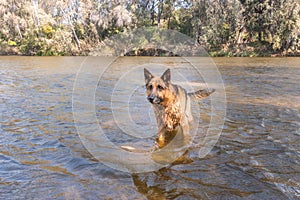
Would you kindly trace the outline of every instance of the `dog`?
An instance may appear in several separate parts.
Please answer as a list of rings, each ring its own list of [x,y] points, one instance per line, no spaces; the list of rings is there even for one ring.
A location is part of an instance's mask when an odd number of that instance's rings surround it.
[[[215,92],[215,89],[208,90],[204,89],[192,93],[188,93],[185,89],[180,86],[171,83],[171,74],[170,69],[166,70],[161,77],[155,76],[148,70],[144,67],[144,72],[146,91],[147,99],[152,105],[156,119],[157,124],[158,128],[158,134],[157,143],[159,148],[165,146],[167,141],[166,139],[171,136],[172,138],[178,131],[180,127],[184,134],[188,134],[188,124],[193,121],[193,117],[191,111],[191,99],[200,99],[208,96]]]

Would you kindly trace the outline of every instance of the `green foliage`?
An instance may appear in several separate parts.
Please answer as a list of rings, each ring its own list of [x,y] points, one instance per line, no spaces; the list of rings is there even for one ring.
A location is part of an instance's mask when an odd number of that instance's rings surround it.
[[[273,54],[288,55],[300,55],[300,4],[298,0],[261,0],[257,1],[251,0],[202,0],[198,1],[176,0],[152,0],[146,1],[138,0],[120,1],[99,0],[55,1],[37,1],[25,0],[23,1],[1,1],[0,6],[0,19],[1,27],[0,31],[1,53],[11,53],[27,55],[80,55],[85,54],[106,39],[121,32],[141,27],[157,26],[161,28],[176,30],[193,38],[207,49],[212,56],[265,56]],[[136,38],[140,44],[147,43],[151,40],[162,45],[165,38],[158,33],[145,38]],[[133,50],[135,52],[142,51],[138,48]]]
[[[7,43],[9,46],[16,46],[18,44],[16,42],[9,39]]]
[[[20,49],[21,54],[26,55],[41,55],[41,49],[43,49],[43,43],[39,40],[41,39],[36,38],[35,34],[31,35],[30,35],[22,40],[21,42]]]
[[[50,26],[52,25],[48,23],[46,24],[41,27],[43,35],[45,35],[48,39],[52,38],[55,31],[54,30],[52,26]]]
[[[84,39],[85,37],[85,33],[84,26],[81,24],[76,24],[75,26],[75,30],[76,34],[79,39]]]

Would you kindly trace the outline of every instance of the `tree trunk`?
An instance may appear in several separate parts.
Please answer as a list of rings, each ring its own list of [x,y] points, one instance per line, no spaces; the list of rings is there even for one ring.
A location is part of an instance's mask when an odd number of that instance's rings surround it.
[[[154,25],[155,19],[155,2],[154,0],[152,6],[151,11],[151,15],[152,25]]]
[[[241,38],[243,30],[243,25],[239,30],[238,35],[237,44],[240,44],[241,42]]]
[[[72,24],[70,24],[72,31],[73,34],[75,39],[76,44],[79,49],[81,48],[80,45],[78,37],[74,28]]]
[[[75,42],[76,44],[79,49],[81,48],[80,45],[79,40],[73,25],[71,20],[70,17],[69,13],[67,13],[62,9],[63,14],[67,17],[68,23],[70,25],[73,35],[75,39]]]
[[[38,1],[32,0],[33,7],[34,9],[34,13],[36,20],[39,32],[39,38],[43,37],[42,36],[42,33],[40,25],[40,23],[38,15]]]
[[[40,19],[39,20],[39,15],[38,10],[39,12],[39,7],[38,0],[34,1],[36,0],[33,0],[31,1],[34,9],[34,13],[37,25],[38,25],[39,33],[39,37],[40,39],[43,35],[41,28]]]
[[[22,36],[21,31],[19,25],[16,26],[16,27],[18,31],[20,37],[22,40]]]
[[[162,16],[163,6],[163,0],[159,0],[158,9],[158,16],[157,20],[158,24],[158,28],[160,28],[161,14]]]
[[[262,31],[259,31],[258,35],[259,39],[258,37],[260,43],[261,41],[262,43]]]

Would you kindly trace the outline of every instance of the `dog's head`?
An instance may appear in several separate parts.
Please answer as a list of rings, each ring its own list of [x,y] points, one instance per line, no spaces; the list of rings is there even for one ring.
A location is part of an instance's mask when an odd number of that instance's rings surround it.
[[[170,69],[167,69],[160,78],[155,76],[146,69],[144,69],[144,73],[146,86],[146,92],[148,101],[153,104],[163,104],[166,100],[166,96],[170,90],[169,88],[171,83],[170,82]]]

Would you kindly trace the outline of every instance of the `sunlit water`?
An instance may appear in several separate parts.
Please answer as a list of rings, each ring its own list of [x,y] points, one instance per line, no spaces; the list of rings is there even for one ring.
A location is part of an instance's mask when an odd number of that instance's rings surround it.
[[[0,68],[0,181],[0,199],[170,199],[296,199],[300,198],[300,74],[300,58],[223,58],[215,59],[224,80],[227,98],[227,113],[223,132],[213,150],[204,158],[198,158],[198,146],[190,146],[187,158],[159,171],[139,174],[132,174],[119,171],[106,166],[94,158],[83,145],[74,125],[72,110],[72,94],[77,72],[85,59],[84,57],[1,57]],[[111,120],[111,91],[122,74],[122,67],[149,62],[160,63],[171,68],[187,65],[180,60],[172,58],[131,57],[119,59],[111,70],[102,77],[95,92],[95,113],[108,138],[117,144],[128,144],[150,150],[155,140],[155,127],[148,125],[155,122],[149,104],[140,94],[146,89],[141,85],[132,91],[132,97],[136,97],[135,104],[129,104],[133,120],[140,126],[148,127],[154,134],[149,137],[146,133],[135,139],[123,133],[122,129],[135,133],[134,128],[129,127],[116,126],[115,121]],[[201,110],[201,118],[198,123],[203,124],[201,131],[208,129],[210,116],[209,99],[197,104]],[[85,64],[96,65],[102,63],[98,58],[87,59]],[[136,75],[140,78],[131,81],[143,80],[143,73]]]

